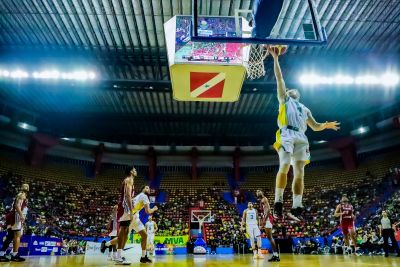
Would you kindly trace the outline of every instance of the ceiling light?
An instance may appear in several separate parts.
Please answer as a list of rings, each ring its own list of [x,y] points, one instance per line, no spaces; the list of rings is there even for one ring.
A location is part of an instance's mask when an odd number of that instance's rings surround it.
[[[386,73],[382,75],[381,80],[384,86],[394,86],[398,84],[400,79],[398,75],[394,73]]]
[[[17,126],[25,130],[33,131],[37,131],[37,127],[34,126],[24,122],[19,122],[18,121]]]
[[[369,132],[370,128],[367,126],[362,126],[356,129],[351,131],[351,134],[354,135],[361,135],[366,133]]]
[[[16,79],[26,78],[30,76],[29,75],[27,72],[20,70],[16,70],[11,72],[10,73],[10,77]]]
[[[368,74],[364,75],[345,75],[341,74],[330,76],[325,76],[313,73],[303,74],[299,76],[299,83],[307,85],[329,85],[333,84],[342,85],[349,85],[353,84],[362,85],[382,85],[386,87],[392,87],[398,85],[400,81],[400,76],[396,73],[389,72],[379,75],[372,75]]]

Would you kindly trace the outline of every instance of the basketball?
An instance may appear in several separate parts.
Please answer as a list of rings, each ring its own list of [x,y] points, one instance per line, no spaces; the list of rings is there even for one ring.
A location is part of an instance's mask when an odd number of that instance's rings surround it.
[[[271,49],[279,56],[280,56],[286,53],[288,48],[288,46],[286,45],[273,45],[275,46],[271,46],[270,49]]]

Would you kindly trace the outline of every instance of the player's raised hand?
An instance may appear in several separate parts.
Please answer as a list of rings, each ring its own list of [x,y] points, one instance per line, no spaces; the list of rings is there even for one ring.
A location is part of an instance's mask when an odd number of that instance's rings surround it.
[[[268,50],[271,55],[274,59],[277,59],[278,58],[278,54],[275,52],[274,48],[270,46],[269,48],[268,46]]]
[[[340,122],[335,121],[331,122],[326,121],[325,124],[325,129],[331,129],[336,131],[340,129]]]

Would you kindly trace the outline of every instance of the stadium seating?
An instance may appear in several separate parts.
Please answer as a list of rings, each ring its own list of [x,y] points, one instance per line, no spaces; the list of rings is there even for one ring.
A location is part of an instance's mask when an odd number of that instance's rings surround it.
[[[55,234],[95,236],[107,235],[106,226],[108,222],[111,206],[115,204],[118,197],[118,191],[126,166],[114,165],[104,165],[101,174],[94,178],[85,178],[85,172],[88,162],[72,163],[67,160],[48,158],[45,166],[39,168],[28,166],[24,163],[20,154],[2,153],[0,157],[0,196],[2,200],[0,204],[0,212],[4,214],[6,206],[10,204],[18,186],[23,182],[27,182],[32,186],[29,195],[30,207],[29,224],[37,235],[49,231]],[[304,224],[279,220],[275,222],[274,233],[276,237],[293,236],[297,237],[326,235],[337,229],[338,220],[332,216],[341,194],[347,194],[358,213],[372,206],[386,190],[389,185],[385,175],[391,167],[400,166],[399,160],[392,154],[383,154],[364,159],[357,170],[344,171],[339,164],[327,164],[307,168],[304,204],[306,208]],[[231,204],[223,199],[223,193],[232,191],[229,186],[226,172],[202,172],[197,180],[192,180],[188,173],[166,172],[162,175],[160,190],[167,192],[167,203],[158,203],[160,211],[154,217],[159,226],[159,235],[180,235],[189,233],[189,208],[197,208],[211,210],[214,216],[214,223],[205,224],[204,231],[206,240],[214,240],[220,245],[230,246],[243,237],[240,229],[240,215],[237,205]],[[256,189],[261,188],[265,191],[272,205],[275,175],[275,171],[247,172],[244,182],[239,182],[240,190],[254,193]],[[386,203],[394,213],[399,210],[398,196]],[[136,192],[146,182],[140,174],[135,181]],[[289,187],[285,194],[285,208],[290,209],[291,195]],[[367,217],[363,226],[370,227],[377,222],[375,217]],[[5,223],[0,220],[0,226]]]

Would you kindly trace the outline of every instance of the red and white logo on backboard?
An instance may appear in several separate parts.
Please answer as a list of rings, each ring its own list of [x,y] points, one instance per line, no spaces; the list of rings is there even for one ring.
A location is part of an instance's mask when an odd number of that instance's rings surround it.
[[[222,98],[223,94],[223,90],[226,76],[225,73],[220,73],[198,72],[190,72],[190,93],[191,97],[198,98]]]

